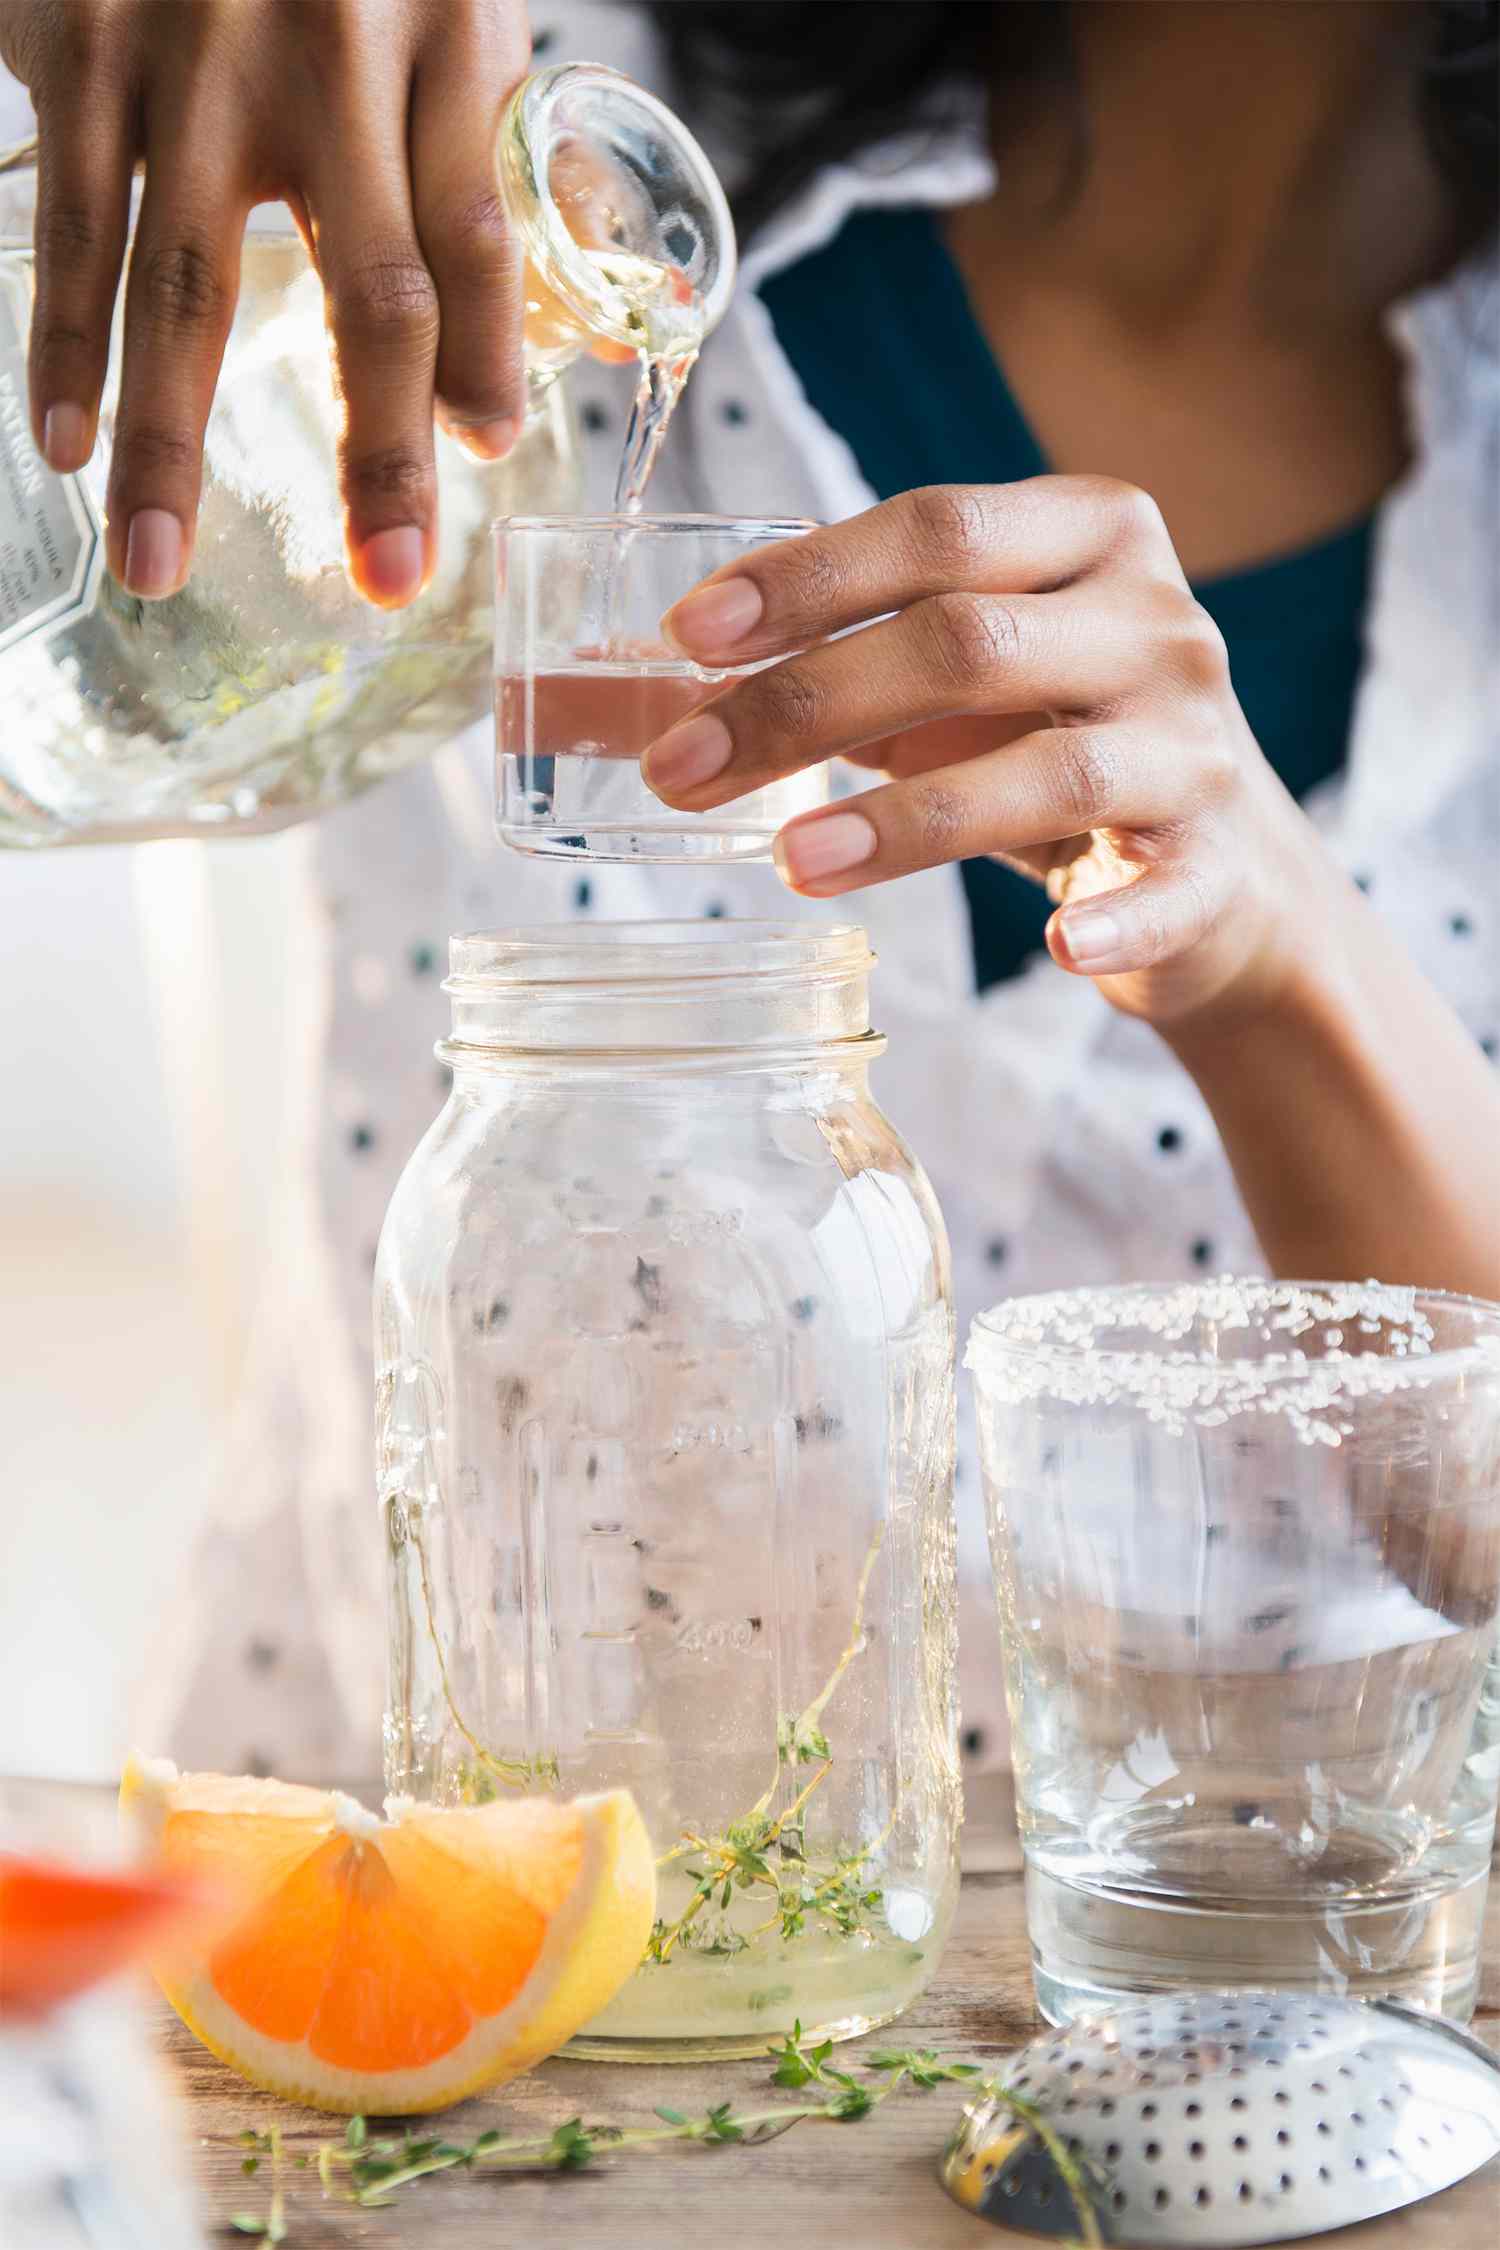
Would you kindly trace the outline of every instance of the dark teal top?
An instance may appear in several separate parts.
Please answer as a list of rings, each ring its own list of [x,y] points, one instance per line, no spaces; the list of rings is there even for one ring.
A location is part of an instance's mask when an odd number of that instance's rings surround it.
[[[1007,482],[1046,472],[1048,466],[974,315],[934,213],[926,208],[872,209],[851,216],[834,240],[760,285],[778,337],[813,406],[849,445],[866,480],[881,499],[926,484]],[[1371,542],[1368,519],[1299,553],[1193,587],[1225,636],[1235,688],[1252,730],[1271,764],[1299,799],[1342,767],[1359,669]],[[1013,975],[1041,945],[1049,906],[1039,885],[986,858],[964,864],[979,989]]]

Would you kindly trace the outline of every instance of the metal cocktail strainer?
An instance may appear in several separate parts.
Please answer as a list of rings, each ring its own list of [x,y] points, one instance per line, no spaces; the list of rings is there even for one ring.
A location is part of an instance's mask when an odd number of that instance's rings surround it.
[[[1500,2152],[1500,2061],[1461,2029],[1393,2004],[1268,1992],[1175,1994],[1043,2034],[1019,2051],[966,2113],[943,2162],[942,2181],[959,2202],[1000,2224],[1056,2238],[1080,2238],[1079,2211],[1061,2168],[1027,2120],[1006,2104],[1001,2089],[1010,2089],[1052,2129],[1081,2172],[1101,2238],[1110,2244],[1223,2246],[1269,2243],[1313,2235],[1386,2213],[1454,2184]]]

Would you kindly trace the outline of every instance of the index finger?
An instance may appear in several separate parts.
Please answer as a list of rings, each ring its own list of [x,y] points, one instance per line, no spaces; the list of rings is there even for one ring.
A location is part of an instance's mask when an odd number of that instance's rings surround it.
[[[809,642],[926,598],[951,592],[1012,593],[1054,591],[1106,563],[1123,549],[1152,553],[1176,570],[1175,558],[1156,504],[1134,487],[1105,478],[1045,476],[1007,485],[921,487],[838,524],[751,554],[716,573],[674,605],[662,621],[664,634],[681,653],[699,662],[747,662],[806,646]]]

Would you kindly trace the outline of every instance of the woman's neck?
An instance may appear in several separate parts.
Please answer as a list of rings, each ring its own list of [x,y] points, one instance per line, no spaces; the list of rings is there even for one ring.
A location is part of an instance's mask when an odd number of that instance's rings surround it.
[[[1413,44],[1424,35],[1426,10],[1407,0],[1074,0],[1071,29],[1078,106],[1047,104],[1002,119],[1002,187],[988,213],[1005,258],[1043,261],[1054,283],[1110,299],[1121,322],[1149,332],[1180,326],[1210,311],[1274,331],[1363,317],[1442,268],[1453,252],[1450,221],[1417,117]]]
[[[1057,470],[1107,473],[1144,487],[1158,500],[1189,574],[1207,578],[1303,547],[1365,514],[1403,471],[1408,448],[1400,362],[1382,316],[1393,299],[1445,268],[1454,250],[1445,200],[1420,132],[1411,41],[1425,32],[1426,11],[1407,0],[1077,0],[1071,12],[1075,99],[1033,90],[1024,113],[995,114],[1000,180],[993,196],[950,213],[945,230],[978,320],[1044,456]]]

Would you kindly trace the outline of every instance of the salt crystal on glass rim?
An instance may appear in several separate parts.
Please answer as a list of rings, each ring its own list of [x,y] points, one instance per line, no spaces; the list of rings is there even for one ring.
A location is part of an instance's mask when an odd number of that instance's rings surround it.
[[[1308,1283],[1225,1276],[1203,1283],[1082,1288],[1004,1301],[975,1320],[964,1364],[983,1380],[986,1397],[1003,1406],[1045,1399],[1077,1406],[1132,1409],[1176,1435],[1189,1424],[1216,1428],[1240,1416],[1277,1414],[1291,1422],[1301,1442],[1337,1446],[1351,1430],[1344,1413],[1356,1400],[1428,1386],[1466,1357],[1500,1374],[1500,1333],[1484,1333],[1482,1303],[1369,1280],[1357,1283]],[[1456,1348],[1440,1347],[1429,1310],[1435,1303],[1474,1311],[1473,1339]],[[1210,1330],[1223,1351],[1187,1341]],[[1236,1352],[1232,1341],[1242,1333],[1247,1349]]]

